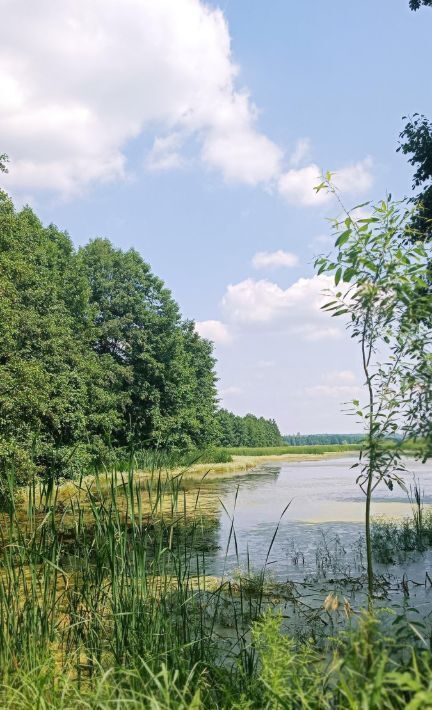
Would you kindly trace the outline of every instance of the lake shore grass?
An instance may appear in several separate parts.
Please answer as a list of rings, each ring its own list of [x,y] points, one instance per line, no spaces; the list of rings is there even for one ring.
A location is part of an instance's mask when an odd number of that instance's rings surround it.
[[[69,710],[73,708],[153,708],[157,710],[202,710],[206,708],[246,710],[281,708],[359,708],[373,687],[376,708],[428,707],[431,685],[430,650],[413,648],[419,638],[406,627],[402,641],[395,632],[390,639],[377,620],[351,608],[347,600],[326,589],[317,609],[298,601],[291,584],[275,585],[265,569],[222,578],[207,575],[205,552],[217,544],[217,523],[197,515],[198,501],[196,491],[184,490],[181,476],[172,472],[148,474],[112,472],[57,487],[29,488],[26,511],[18,511],[13,501],[0,530],[0,707]],[[283,596],[306,629],[297,636],[283,631],[281,614],[275,606]],[[75,495],[62,500],[67,485]],[[409,644],[411,652],[403,654]]]

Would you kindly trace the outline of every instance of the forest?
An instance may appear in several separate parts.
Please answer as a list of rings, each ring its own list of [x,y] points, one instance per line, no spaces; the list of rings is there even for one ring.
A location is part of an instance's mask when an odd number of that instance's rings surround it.
[[[289,445],[297,446],[306,445],[323,445],[327,444],[332,445],[339,444],[341,445],[361,442],[364,438],[364,434],[311,434],[307,435],[295,434],[283,436],[283,443]]]
[[[281,440],[277,423],[250,415],[240,417],[218,408],[213,344],[199,336],[192,321],[184,321],[170,292],[136,251],[116,249],[108,240],[99,238],[76,250],[68,234],[57,229],[54,225],[44,226],[29,207],[16,211],[6,192],[0,192],[0,320],[3,337],[0,342],[0,461],[3,466],[12,465],[18,483],[24,483],[35,473],[50,477],[55,476],[70,477],[108,462],[119,452],[144,449],[185,451],[213,446],[277,445]]]

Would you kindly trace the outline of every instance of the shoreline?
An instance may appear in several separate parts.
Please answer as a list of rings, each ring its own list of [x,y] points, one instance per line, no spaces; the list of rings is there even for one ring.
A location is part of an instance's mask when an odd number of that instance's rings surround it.
[[[240,475],[248,472],[262,464],[268,463],[287,462],[298,463],[308,461],[330,460],[335,458],[339,458],[357,453],[354,451],[345,451],[343,452],[326,452],[318,454],[276,454],[256,456],[239,456],[233,455],[233,461],[225,463],[209,463],[195,464],[188,468],[183,468],[173,469],[167,472],[175,476],[182,475],[182,478],[194,477],[207,474],[206,479],[215,475],[223,474]],[[142,471],[137,472],[143,474],[148,472]]]

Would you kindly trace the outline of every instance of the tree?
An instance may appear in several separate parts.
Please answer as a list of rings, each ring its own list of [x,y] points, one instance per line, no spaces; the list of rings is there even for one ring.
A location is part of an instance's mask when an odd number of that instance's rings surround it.
[[[283,442],[277,423],[272,419],[267,420],[263,417],[258,418],[254,415],[249,413],[243,417],[235,415],[225,409],[220,409],[217,413],[217,442],[220,446],[233,447],[251,447],[280,446]]]
[[[105,426],[111,428],[110,393],[97,359],[90,347],[88,285],[79,270],[69,236],[52,226],[44,227],[30,208],[25,208],[16,214],[9,197],[2,191],[0,199],[0,324],[2,335],[0,342],[0,459],[5,465],[13,463],[17,477],[22,480],[34,470],[52,475],[67,475],[89,462],[88,444],[93,445]],[[98,409],[98,421],[93,415]]]
[[[211,423],[216,407],[216,391],[212,345],[195,333],[193,324],[181,321],[178,307],[164,283],[152,273],[149,266],[135,250],[124,252],[113,247],[108,240],[96,239],[79,251],[79,261],[90,285],[90,301],[94,316],[94,350],[103,358],[122,394],[118,401],[119,413],[124,425],[116,432],[115,443],[120,446],[176,448],[184,448],[203,445],[207,439],[212,437]]]
[[[369,600],[372,604],[374,585],[371,534],[371,502],[376,487],[383,481],[391,490],[395,482],[403,486],[402,474],[405,469],[400,447],[386,447],[383,441],[399,433],[405,438],[421,433],[417,423],[431,416],[430,406],[432,382],[426,375],[430,369],[431,331],[428,326],[432,305],[427,283],[430,258],[430,243],[406,242],[406,235],[411,233],[412,211],[388,198],[372,208],[372,217],[355,219],[355,210],[345,214],[345,218],[334,222],[336,237],[334,255],[320,257],[315,261],[319,273],[333,274],[335,286],[338,290],[324,307],[333,316],[345,316],[352,337],[359,345],[362,359],[366,394],[365,404],[353,400],[353,412],[364,422],[365,441],[358,464],[360,471],[357,480],[365,496],[365,527]],[[328,189],[338,198],[337,192],[328,173],[316,190]]]
[[[416,11],[422,6],[427,6],[432,7],[432,0],[410,0],[410,1],[409,5],[411,10]]]
[[[3,153],[4,154],[0,154],[0,172],[5,173],[9,172],[8,171],[7,164],[9,162],[9,158],[7,154]]]
[[[406,124],[399,136],[401,140],[397,151],[410,156],[409,163],[416,168],[413,178],[413,190],[421,188],[420,192],[415,196],[414,201],[419,208],[413,215],[414,239],[432,239],[432,123],[424,116],[416,113]]]
[[[109,461],[114,449],[153,447],[185,449],[204,446],[215,441],[216,381],[212,344],[197,335],[193,322],[181,320],[178,307],[169,292],[136,251],[118,251],[106,240],[98,239],[76,253],[69,236],[52,225],[44,227],[30,208],[16,212],[6,193],[0,192],[0,426],[0,468],[13,467],[18,482],[24,483],[33,472],[49,477],[70,476]]]

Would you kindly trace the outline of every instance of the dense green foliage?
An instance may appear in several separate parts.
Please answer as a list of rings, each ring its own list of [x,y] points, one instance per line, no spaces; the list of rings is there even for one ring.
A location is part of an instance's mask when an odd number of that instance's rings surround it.
[[[105,240],[97,239],[76,253],[68,235],[52,225],[44,227],[29,207],[16,212],[7,194],[0,192],[0,324],[2,335],[0,343],[0,462],[13,464],[19,482],[35,472],[69,475],[82,468],[105,461],[114,447],[201,448],[215,437],[216,389],[212,345],[195,332],[193,323],[182,321],[177,306],[169,292],[136,251],[121,252]]]
[[[277,423],[272,419],[267,419],[249,414],[243,417],[236,415],[224,409],[220,409],[217,414],[216,420],[217,424],[217,444],[222,447],[233,447],[240,446],[244,447],[255,446],[277,446],[282,444],[282,438]]]
[[[416,11],[422,6],[427,6],[432,7],[432,0],[410,0],[410,9]]]
[[[365,435],[361,434],[320,434],[302,435],[298,434],[296,435],[286,435],[282,436],[284,444],[297,446],[308,445],[343,444],[358,443],[362,441]]]
[[[250,414],[242,417],[217,409],[215,365],[211,343],[198,335],[192,322],[182,320],[178,308],[169,291],[135,250],[121,251],[104,239],[97,239],[76,251],[68,235],[52,225],[45,228],[30,208],[17,212],[6,194],[0,191],[0,325],[2,333],[0,344],[0,466],[13,466],[17,482],[22,483],[34,473],[51,476],[70,476],[113,461],[128,460],[132,452],[158,449],[167,460],[183,463],[196,459],[226,461],[230,456],[214,447],[233,446],[269,446],[282,442],[277,423]]]
[[[432,238],[432,124],[425,116],[415,113],[412,118],[406,124],[400,135],[401,141],[397,150],[409,156],[409,162],[415,169],[413,177],[413,189],[418,191],[414,199],[419,209],[413,218],[414,238],[422,240]]]

